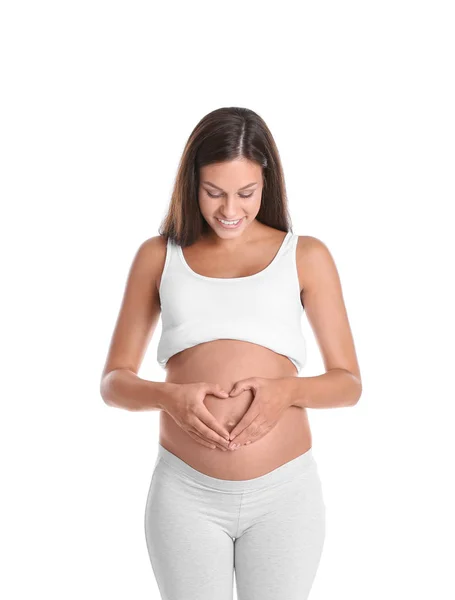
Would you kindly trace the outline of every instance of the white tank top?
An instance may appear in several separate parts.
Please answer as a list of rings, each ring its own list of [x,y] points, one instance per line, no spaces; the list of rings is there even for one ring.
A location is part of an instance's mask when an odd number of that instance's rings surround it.
[[[233,339],[255,343],[285,356],[292,362],[299,374],[305,364],[306,346],[301,327],[301,318],[304,310],[300,298],[300,288],[296,263],[296,250],[298,235],[287,232],[282,244],[271,263],[261,271],[246,277],[227,278],[207,277],[193,271],[185,260],[181,247],[168,238],[166,256],[159,288],[161,308],[162,331],[157,350],[157,363],[164,368],[169,358],[175,354],[198,344],[219,339]]]

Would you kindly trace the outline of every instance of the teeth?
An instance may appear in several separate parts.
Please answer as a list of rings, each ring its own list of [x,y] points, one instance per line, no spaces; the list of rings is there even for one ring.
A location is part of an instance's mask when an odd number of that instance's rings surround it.
[[[240,219],[236,221],[226,221],[221,219],[217,219],[221,222],[228,225],[232,225],[237,223],[241,220]]]

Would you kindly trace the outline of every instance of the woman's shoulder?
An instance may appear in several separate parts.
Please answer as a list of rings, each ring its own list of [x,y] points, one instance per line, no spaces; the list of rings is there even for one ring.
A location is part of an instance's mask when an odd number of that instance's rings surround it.
[[[133,263],[146,276],[158,279],[164,264],[166,258],[167,240],[165,236],[157,235],[148,238],[142,241],[137,247]]]
[[[318,278],[328,274],[333,274],[336,270],[335,261],[331,252],[326,243],[319,238],[309,235],[299,235],[298,238],[296,254],[297,256],[298,269],[301,276],[302,280],[312,277]]]
[[[312,252],[323,252],[324,249],[327,249],[327,245],[319,238],[309,235],[298,235],[298,248],[303,251]]]
[[[157,235],[148,238],[142,241],[139,245],[139,250],[141,250],[143,254],[155,254],[165,251],[167,244],[167,238],[162,235]]]

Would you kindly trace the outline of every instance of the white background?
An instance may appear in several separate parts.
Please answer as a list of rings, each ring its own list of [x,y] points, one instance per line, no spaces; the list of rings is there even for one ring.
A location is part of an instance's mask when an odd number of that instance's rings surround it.
[[[224,105],[250,107],[264,118],[274,135],[284,166],[294,233],[316,236],[327,244],[338,266],[362,374],[363,395],[356,407],[308,411],[327,508],[327,537],[311,600],[453,599],[454,528],[454,341],[453,222],[455,149],[454,24],[451,2],[387,0],[379,2],[199,2],[161,3],[129,1],[3,2],[0,12],[1,242],[2,279],[1,342],[1,596],[10,600],[26,598],[98,598],[146,600],[160,597],[147,554],[142,517],[158,442],[158,411],[134,413],[106,406],[99,395],[99,381],[131,261],[141,241],[157,234],[168,203],[179,159],[190,131],[205,114]],[[302,377],[323,373],[323,364],[311,330],[305,319],[309,358]],[[164,371],[154,362],[160,324],[139,373],[144,378],[164,381]]]

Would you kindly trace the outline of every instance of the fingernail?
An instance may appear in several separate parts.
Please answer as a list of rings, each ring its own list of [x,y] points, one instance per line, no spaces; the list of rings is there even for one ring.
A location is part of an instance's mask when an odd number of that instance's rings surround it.
[[[249,440],[245,442],[245,445],[247,445],[251,443],[251,441]]]

